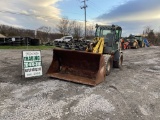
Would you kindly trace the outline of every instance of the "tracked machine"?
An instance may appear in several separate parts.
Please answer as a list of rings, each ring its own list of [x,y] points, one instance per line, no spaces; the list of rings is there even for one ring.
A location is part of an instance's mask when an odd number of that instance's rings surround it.
[[[123,53],[121,52],[120,45],[120,41],[122,30],[123,29],[119,26],[115,25],[96,25],[96,29],[95,36],[94,40],[88,44],[88,46],[85,51],[81,51],[64,49],[53,49],[53,59],[51,64],[47,72],[48,77],[58,78],[58,79],[70,81],[89,85],[94,86],[104,81],[106,76],[110,74],[112,67],[119,68],[123,67],[122,66],[123,58]]]

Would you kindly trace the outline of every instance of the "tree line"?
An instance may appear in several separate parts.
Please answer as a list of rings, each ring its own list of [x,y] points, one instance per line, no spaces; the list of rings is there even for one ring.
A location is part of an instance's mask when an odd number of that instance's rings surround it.
[[[155,32],[154,29],[153,30],[150,26],[146,26],[144,30],[143,31],[143,36],[149,40],[151,44],[156,45],[160,45],[160,32]]]
[[[57,26],[57,30],[64,35],[73,35],[74,38],[78,39],[83,36],[84,36],[84,26],[83,28],[84,24],[83,26],[84,23],[75,21],[71,21],[67,19],[69,18],[62,18],[62,19]],[[90,25],[86,27],[86,38],[90,38],[94,37],[94,28],[95,26]]]
[[[58,32],[53,32],[53,29],[51,27],[43,26],[39,27],[36,31],[34,30],[18,28],[10,26],[4,25],[0,25],[0,33],[6,36],[7,37],[19,36],[22,37],[28,37],[40,39],[42,43],[45,42],[49,42],[55,40],[53,39],[61,38],[63,36],[67,35],[71,35],[76,39],[77,39],[81,38],[84,34],[84,32],[83,23],[76,21],[71,21],[67,18],[62,18],[57,25],[55,29]],[[93,26],[87,26],[87,32],[86,30],[87,38],[94,37],[94,33]]]
[[[62,18],[56,26],[55,30],[58,31],[55,33],[51,27],[43,26],[39,27],[35,32],[35,30],[31,30],[27,29],[17,28],[5,25],[0,25],[0,33],[6,36],[7,37],[19,36],[22,37],[28,37],[40,39],[42,43],[45,42],[49,42],[54,40],[55,39],[60,38],[63,36],[67,35],[71,35],[76,39],[78,39],[84,36],[84,22],[72,21],[67,18]],[[157,45],[155,44],[160,44],[160,32],[155,32],[150,26],[146,26],[144,30],[143,31],[143,36],[149,40],[152,44]],[[86,29],[86,38],[89,39],[94,38],[94,27],[96,26],[88,25]],[[36,35],[35,33],[36,31]]]
[[[14,37],[18,36],[23,37],[28,37],[33,38],[40,39],[42,43],[44,42],[48,42],[50,40],[62,37],[63,35],[60,33],[49,33],[51,32],[47,30],[50,30],[50,27],[47,27],[43,26],[39,28],[36,34],[38,35],[35,35],[35,30],[24,29],[18,28],[13,27],[5,25],[0,25],[0,33],[7,37]]]

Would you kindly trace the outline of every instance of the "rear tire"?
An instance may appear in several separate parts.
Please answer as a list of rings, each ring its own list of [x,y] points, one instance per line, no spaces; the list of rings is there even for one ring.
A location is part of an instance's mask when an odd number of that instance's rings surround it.
[[[114,61],[113,64],[114,68],[120,68],[121,70],[123,61],[123,55],[121,55],[119,60],[118,61]]]

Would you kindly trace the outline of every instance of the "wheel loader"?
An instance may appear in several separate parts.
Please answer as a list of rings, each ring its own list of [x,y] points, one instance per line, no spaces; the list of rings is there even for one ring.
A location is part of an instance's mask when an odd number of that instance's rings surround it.
[[[84,51],[73,50],[63,49],[59,48],[53,49],[53,59],[51,64],[47,72],[48,77],[57,78],[63,80],[65,80],[83,84],[94,86],[104,81],[106,76],[110,74],[112,67],[119,68],[121,68],[123,60],[123,53],[121,52],[120,45],[120,41],[122,30],[123,29],[119,26],[115,25],[100,25],[96,24],[95,38],[88,44],[86,50]]]

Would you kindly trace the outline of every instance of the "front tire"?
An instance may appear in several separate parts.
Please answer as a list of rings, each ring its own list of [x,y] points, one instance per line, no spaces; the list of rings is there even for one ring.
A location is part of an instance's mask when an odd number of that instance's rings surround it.
[[[113,60],[111,56],[105,55],[104,54],[105,63],[106,75],[107,77],[110,73],[113,65]]]
[[[112,62],[111,58],[109,58],[106,65],[106,75],[107,77],[110,73],[112,68]]]

